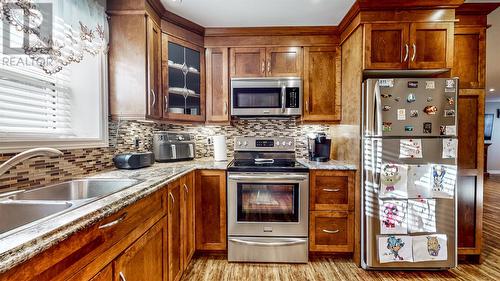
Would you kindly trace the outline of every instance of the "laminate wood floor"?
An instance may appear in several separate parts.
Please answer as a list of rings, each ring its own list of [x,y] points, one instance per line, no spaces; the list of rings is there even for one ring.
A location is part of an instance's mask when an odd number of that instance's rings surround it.
[[[320,280],[324,281],[335,280],[447,280],[500,280],[500,190],[500,176],[491,176],[484,184],[484,206],[483,251],[481,264],[461,263],[457,268],[447,271],[435,272],[365,271],[358,267],[348,258],[314,258],[306,265],[272,264],[228,263],[225,256],[203,256],[195,258],[190,264],[183,277],[183,281],[199,280],[208,281],[215,280],[268,281],[291,281]]]

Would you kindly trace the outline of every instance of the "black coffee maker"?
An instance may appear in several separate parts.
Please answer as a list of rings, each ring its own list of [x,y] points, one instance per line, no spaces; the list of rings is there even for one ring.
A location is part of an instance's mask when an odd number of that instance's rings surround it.
[[[326,133],[311,133],[307,135],[309,160],[313,161],[324,162],[329,161],[330,159],[331,139],[327,139]]]

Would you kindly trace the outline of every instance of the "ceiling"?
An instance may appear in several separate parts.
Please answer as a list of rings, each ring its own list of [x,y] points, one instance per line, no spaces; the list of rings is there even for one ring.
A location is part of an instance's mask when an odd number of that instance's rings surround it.
[[[180,0],[161,0],[166,9],[204,27],[252,27],[275,26],[327,26],[338,25],[352,5],[356,0],[183,0],[179,4]]]

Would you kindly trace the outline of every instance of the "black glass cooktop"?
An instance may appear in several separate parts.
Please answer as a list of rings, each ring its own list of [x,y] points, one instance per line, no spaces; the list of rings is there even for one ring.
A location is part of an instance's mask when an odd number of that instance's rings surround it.
[[[251,172],[286,172],[290,171],[297,172],[307,172],[308,168],[294,160],[286,159],[273,159],[275,160],[260,159],[254,160],[256,159],[234,159],[228,166],[228,171]]]

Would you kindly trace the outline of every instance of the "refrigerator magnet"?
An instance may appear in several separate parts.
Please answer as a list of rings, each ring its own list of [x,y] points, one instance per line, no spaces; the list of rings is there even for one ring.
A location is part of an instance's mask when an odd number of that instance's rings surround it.
[[[421,158],[423,157],[422,148],[422,143],[421,139],[403,139],[401,140],[400,141],[400,153],[399,158]]]
[[[389,98],[393,96],[390,94],[381,94],[381,97],[384,98]]]
[[[456,126],[452,125],[454,126],[445,126],[445,135],[456,135]]]
[[[417,118],[419,115],[419,111],[417,110],[410,110],[410,117],[413,118]]]
[[[384,105],[383,110],[384,111],[389,111],[391,108],[392,107],[388,105]]]
[[[415,102],[416,100],[416,95],[413,93],[409,93],[411,94],[408,94],[407,98],[407,102],[410,103]]]
[[[398,102],[402,99],[399,97],[395,97],[395,101]]]
[[[446,80],[445,85],[445,92],[448,93],[454,93],[456,90],[456,85],[455,80],[451,79],[447,79],[449,80]]]
[[[426,83],[425,89],[431,90],[429,89],[435,89],[435,81],[428,81],[424,82]]]
[[[409,125],[408,125],[404,127],[406,132],[413,132],[414,131],[414,127]]]
[[[398,109],[397,112],[397,120],[402,121],[402,120],[406,120],[406,113],[405,109]]]
[[[378,82],[379,86],[382,87],[391,87],[391,89],[394,85],[394,79],[379,79]]]
[[[444,110],[444,117],[455,117],[455,110],[451,109],[449,110]]]
[[[383,122],[382,127],[383,132],[391,132],[392,130],[392,123],[390,122]]]
[[[408,88],[418,88],[418,81],[408,81],[407,86],[408,84]]]
[[[447,236],[444,234],[432,234],[430,235],[414,236],[412,241],[413,255],[414,262],[437,261],[443,261],[448,259],[447,252],[448,254],[447,243]]]
[[[427,96],[427,100],[426,98],[427,102],[432,102],[433,98],[429,96],[428,98]]]
[[[447,97],[447,101],[450,106],[453,106],[454,104],[454,98],[452,97]]]
[[[423,111],[427,114],[430,115],[435,115],[438,110],[436,106],[432,105],[430,106],[426,106]]]
[[[432,132],[432,123],[430,122],[427,122],[423,123],[423,133],[426,134],[431,134]]]

